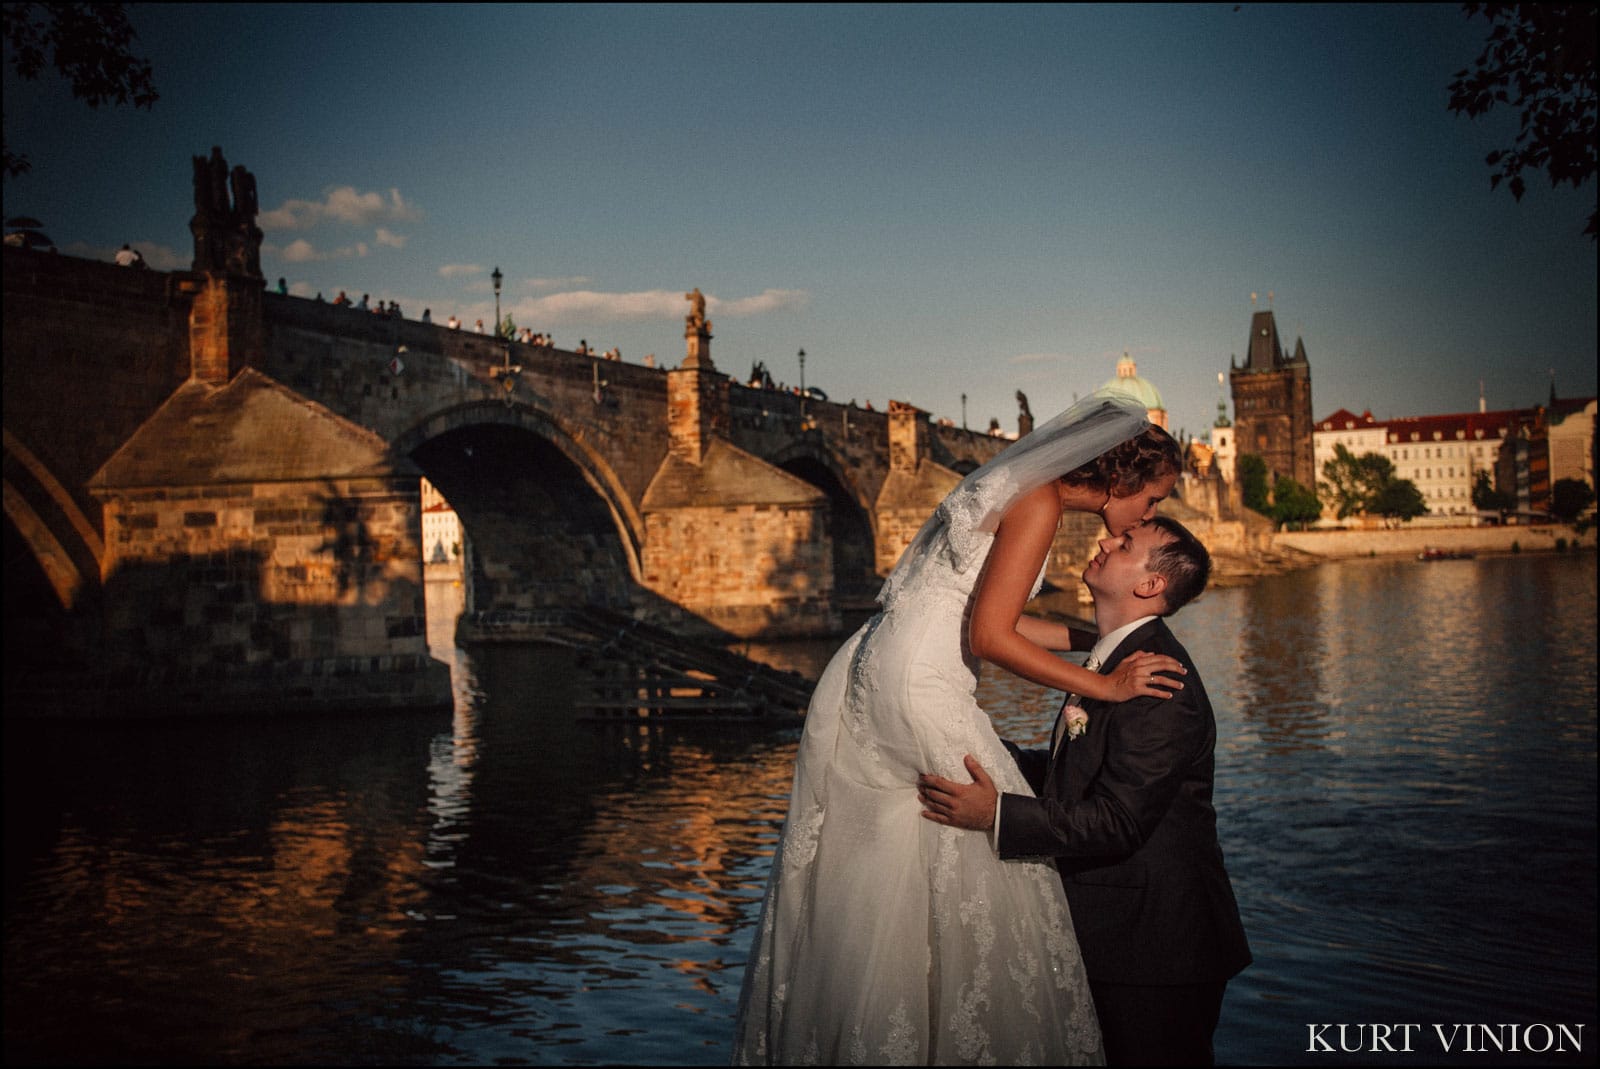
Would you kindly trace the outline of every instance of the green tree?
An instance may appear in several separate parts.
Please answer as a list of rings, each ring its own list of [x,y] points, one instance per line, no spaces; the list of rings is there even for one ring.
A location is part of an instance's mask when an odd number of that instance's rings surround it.
[[[1289,477],[1279,477],[1275,482],[1273,492],[1273,517],[1283,524],[1305,524],[1315,522],[1322,515],[1322,505],[1314,489]]]
[[[1577,189],[1596,173],[1596,4],[1467,3],[1462,6],[1469,19],[1481,15],[1490,25],[1488,40],[1474,67],[1459,71],[1450,85],[1449,109],[1473,118],[1503,104],[1520,109],[1520,130],[1513,147],[1489,152],[1484,161],[1497,170],[1491,176],[1491,190],[1503,181],[1519,202],[1525,190],[1524,169],[1544,170],[1554,187],[1567,182]],[[1591,212],[1585,233],[1596,240],[1598,212]]]
[[[1315,492],[1297,481],[1280,475],[1274,483],[1270,516],[1281,527],[1298,526],[1316,521],[1321,516],[1321,504]]]
[[[1552,489],[1550,512],[1564,522],[1574,522],[1587,507],[1595,501],[1595,492],[1582,479],[1564,478],[1556,481]]]
[[[1489,473],[1485,470],[1480,470],[1475,473],[1471,494],[1471,500],[1474,507],[1480,510],[1499,512],[1503,521],[1506,513],[1515,509],[1516,503],[1513,495],[1497,489],[1493,486]]]
[[[1386,520],[1404,522],[1428,512],[1425,500],[1419,489],[1408,479],[1390,479],[1379,489],[1372,502],[1369,511],[1383,516]]]
[[[1237,473],[1240,484],[1243,504],[1252,510],[1265,514],[1270,511],[1269,495],[1266,464],[1261,456],[1253,454],[1242,454],[1237,461]]]
[[[1325,462],[1323,466],[1324,481],[1319,485],[1324,498],[1334,507],[1337,517],[1341,519],[1377,511],[1371,506],[1382,488],[1394,478],[1393,463],[1380,454],[1369,452],[1358,457],[1342,445],[1335,445],[1335,457]]]
[[[158,98],[149,62],[132,54],[129,47],[137,38],[121,3],[9,3],[3,4],[3,33],[7,61],[21,80],[37,80],[47,61],[68,81],[73,95],[94,109],[111,102],[149,109]],[[15,153],[9,145],[3,147],[3,176],[11,177],[27,172],[32,165],[25,154]]]

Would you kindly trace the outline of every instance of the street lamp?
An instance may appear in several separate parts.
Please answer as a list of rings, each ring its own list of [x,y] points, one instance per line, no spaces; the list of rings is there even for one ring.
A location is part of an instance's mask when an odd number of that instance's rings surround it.
[[[509,407],[513,402],[516,380],[522,369],[522,365],[512,365],[509,358],[510,352],[509,346],[502,346],[502,367],[489,369],[491,377],[499,379],[505,404]],[[491,276],[495,295],[495,328],[494,335],[497,340],[503,340],[500,313],[500,298],[503,276],[497,265]]]
[[[806,404],[807,398],[805,383],[805,351],[802,347],[798,353],[798,357],[800,372],[800,384],[799,388],[800,402],[800,428],[802,432],[809,431],[810,425]]]
[[[500,295],[502,286],[503,276],[497,265],[491,275],[495,297],[495,329],[494,333],[496,338],[501,338]]]
[[[967,395],[963,392],[961,395],[962,417],[962,426],[963,430],[967,430]]]

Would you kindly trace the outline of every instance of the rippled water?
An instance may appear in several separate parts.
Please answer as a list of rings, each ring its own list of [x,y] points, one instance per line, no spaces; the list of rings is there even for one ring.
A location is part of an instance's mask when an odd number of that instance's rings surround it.
[[[561,651],[491,646],[458,655],[455,716],[318,719],[84,727],[6,723],[5,1061],[274,1064],[723,1063],[745,954],[784,809],[797,732],[623,731],[573,723],[573,669]],[[1307,1025],[1315,1022],[1582,1023],[1592,1064],[1596,983],[1595,558],[1590,555],[1340,563],[1209,594],[1174,620],[1204,674],[1219,717],[1218,800],[1224,844],[1257,962],[1231,985],[1217,1039],[1219,1059],[1232,1064],[1372,1064],[1384,1055],[1307,1052]],[[989,681],[984,694],[1009,738],[1042,740],[1053,712],[1052,694],[1023,684]],[[1444,1055],[1433,1040],[1391,1062],[1495,1062],[1497,1055]],[[758,653],[813,663],[827,652],[813,645]]]

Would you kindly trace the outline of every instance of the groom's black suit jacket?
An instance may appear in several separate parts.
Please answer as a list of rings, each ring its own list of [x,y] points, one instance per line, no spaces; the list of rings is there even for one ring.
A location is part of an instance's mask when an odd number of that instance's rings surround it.
[[[1100,670],[1108,673],[1127,655],[1140,650],[1170,655],[1186,666],[1182,689],[1165,699],[1146,697],[1122,703],[1083,701],[1089,723],[1080,738],[1064,741],[1053,760],[1049,749],[1024,751],[1007,744],[1038,797],[1001,795],[998,846],[1001,857],[1053,856],[1060,868],[1089,979],[1097,982],[1156,986],[1226,981],[1252,961],[1218,841],[1212,798],[1216,727],[1204,686],[1187,652],[1160,618],[1137,628],[1115,649]]]

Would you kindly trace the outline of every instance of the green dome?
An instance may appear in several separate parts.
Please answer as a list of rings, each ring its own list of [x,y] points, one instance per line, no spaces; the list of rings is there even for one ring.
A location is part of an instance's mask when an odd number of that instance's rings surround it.
[[[1134,360],[1125,352],[1118,364],[1116,377],[1107,382],[1103,388],[1130,398],[1148,410],[1165,410],[1165,406],[1159,391],[1153,384],[1138,375]]]

